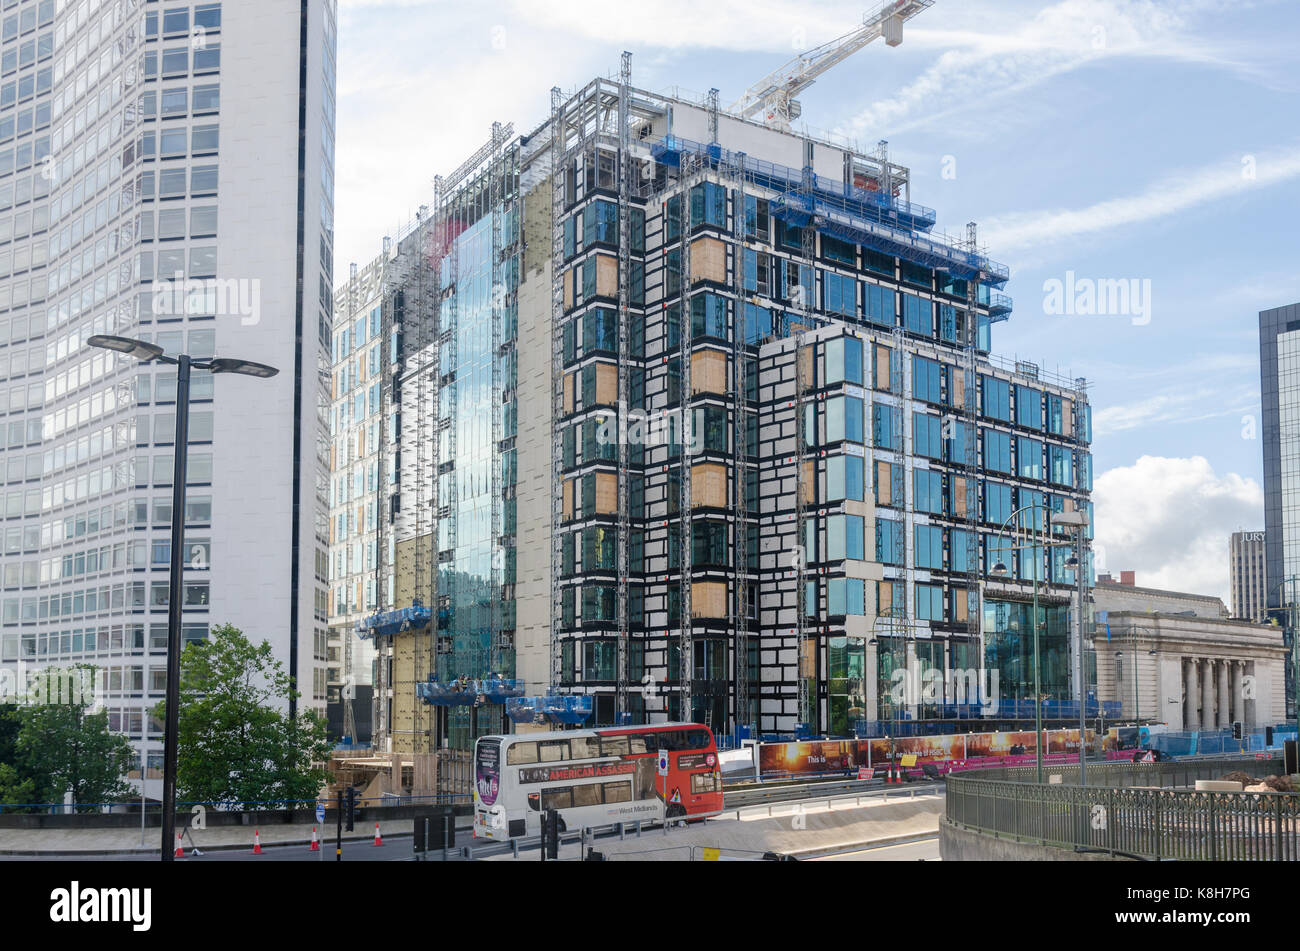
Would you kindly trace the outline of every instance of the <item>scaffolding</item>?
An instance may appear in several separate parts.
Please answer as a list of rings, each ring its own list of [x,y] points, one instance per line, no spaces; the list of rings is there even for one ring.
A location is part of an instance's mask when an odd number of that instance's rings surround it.
[[[618,358],[617,377],[618,405],[616,417],[619,426],[617,486],[618,526],[616,552],[618,573],[616,618],[617,628],[616,688],[615,715],[620,721],[628,711],[628,641],[630,634],[629,601],[630,547],[630,491],[629,440],[627,436],[627,416],[630,405],[629,324],[631,255],[630,198],[630,138],[629,115],[631,52],[623,51],[621,58],[620,81],[618,92],[618,117],[619,151],[617,162],[618,188]]]

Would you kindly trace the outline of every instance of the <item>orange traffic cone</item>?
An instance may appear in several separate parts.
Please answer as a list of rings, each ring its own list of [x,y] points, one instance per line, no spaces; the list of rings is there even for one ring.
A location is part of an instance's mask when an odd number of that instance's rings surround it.
[[[320,851],[320,848],[317,834],[317,830],[315,826],[313,826],[313,830],[312,837],[309,849],[311,851]]]
[[[383,844],[382,839],[380,833],[379,823],[377,821],[376,824],[375,835],[373,843],[374,846],[382,846]]]
[[[259,830],[255,829],[255,833],[253,853],[251,854],[259,855],[263,853],[260,845],[260,835]]]
[[[181,840],[181,834],[178,832],[176,836],[176,848],[174,854],[174,858],[183,858],[184,856]]]

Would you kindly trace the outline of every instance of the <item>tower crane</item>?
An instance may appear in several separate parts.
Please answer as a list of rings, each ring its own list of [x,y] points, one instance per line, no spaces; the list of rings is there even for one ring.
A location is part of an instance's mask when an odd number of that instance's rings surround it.
[[[797,56],[750,87],[742,97],[729,108],[729,112],[746,118],[759,117],[767,126],[790,132],[790,120],[800,117],[801,107],[794,97],[810,87],[820,75],[844,60],[882,35],[890,47],[902,44],[904,23],[934,4],[935,0],[890,0],[865,17],[861,26],[838,38]]]

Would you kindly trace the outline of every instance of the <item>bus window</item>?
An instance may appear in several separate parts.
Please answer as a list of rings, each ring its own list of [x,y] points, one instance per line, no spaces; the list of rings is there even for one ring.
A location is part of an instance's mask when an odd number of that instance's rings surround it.
[[[716,781],[714,772],[703,772],[691,774],[691,790],[692,794],[697,794],[717,792],[721,791],[720,784]]]
[[[604,784],[603,788],[604,794],[604,802],[609,803],[624,802],[631,801],[632,795],[632,786],[630,782],[610,782]]]
[[[619,737],[608,737],[602,738],[600,743],[602,756],[616,756],[628,755],[630,751],[629,738],[625,736]],[[644,748],[641,750],[630,750],[637,752],[645,752]]]
[[[557,762],[569,759],[569,741],[549,741],[538,743],[538,762]]]
[[[581,759],[598,758],[601,754],[599,737],[573,737],[567,741],[570,747],[569,758],[577,760]]]
[[[538,762],[538,744],[534,742],[518,742],[508,747],[507,754],[507,765],[531,764]]]
[[[657,774],[657,765],[654,760],[644,759],[637,762],[637,770],[635,776],[637,800],[648,800],[660,796],[659,787],[661,783]]]
[[[527,797],[527,802],[528,808],[532,811],[540,811],[540,793],[529,793]]]
[[[629,745],[629,754],[643,754],[657,751],[648,741],[647,735],[643,734],[636,734],[625,738]],[[611,742],[608,739],[604,742]]]
[[[693,730],[687,732],[684,737],[685,746],[684,748],[696,750],[700,750],[708,748],[711,744],[708,731],[703,730]]]
[[[584,806],[592,806],[601,804],[601,786],[597,784],[587,784],[573,787],[572,792],[573,805],[577,807]]]
[[[573,804],[573,787],[559,787],[542,790],[542,809],[562,809],[571,808]]]

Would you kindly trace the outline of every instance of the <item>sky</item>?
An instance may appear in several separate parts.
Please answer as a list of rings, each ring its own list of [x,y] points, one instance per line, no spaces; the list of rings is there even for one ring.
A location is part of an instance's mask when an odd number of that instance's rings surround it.
[[[1087,383],[1094,412],[1096,543],[1099,569],[1135,569],[1139,584],[1228,597],[1227,544],[1231,531],[1263,529],[1258,311],[1300,301],[1300,74],[1295,67],[1300,4],[1292,0],[938,0],[908,23],[901,47],[875,42],[828,72],[800,97],[808,131],[854,140],[864,151],[887,139],[892,159],[912,169],[911,200],[938,209],[939,230],[958,235],[973,220],[990,257],[1010,266],[1014,314],[994,328],[993,351]],[[552,85],[571,92],[598,75],[616,76],[621,50],[631,50],[634,85],[698,96],[716,86],[724,106],[793,55],[851,31],[878,0],[744,0],[625,2],[621,0],[340,0],[335,261],[366,263],[431,195],[433,175],[449,173],[488,138],[493,120],[527,133],[546,119]]]

